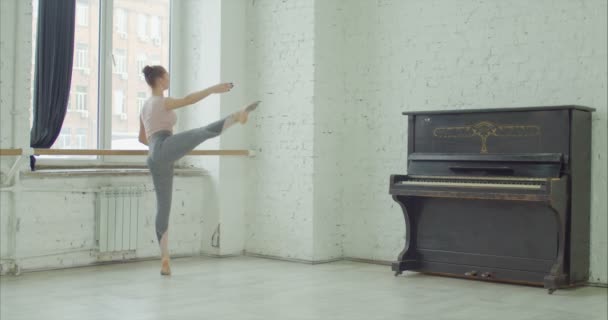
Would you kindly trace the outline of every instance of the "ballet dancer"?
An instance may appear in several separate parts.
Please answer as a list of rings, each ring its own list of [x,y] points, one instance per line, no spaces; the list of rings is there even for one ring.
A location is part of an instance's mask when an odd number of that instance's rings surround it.
[[[257,108],[259,101],[252,103],[222,119],[206,126],[179,133],[173,135],[173,128],[177,119],[174,110],[183,107],[191,105],[213,94],[220,94],[230,91],[233,87],[233,83],[222,83],[197,92],[192,93],[182,98],[165,97],[164,93],[170,86],[169,74],[163,66],[146,66],[142,71],[151,90],[152,95],[145,103],[140,116],[140,124],[139,141],[149,147],[149,153],[147,161],[153,180],[157,201],[157,208],[155,226],[161,252],[161,275],[171,275],[170,258],[168,250],[168,226],[172,196],[172,190],[174,170],[174,163],[183,157],[204,141],[217,136],[237,122],[243,124],[247,122],[249,113]]]

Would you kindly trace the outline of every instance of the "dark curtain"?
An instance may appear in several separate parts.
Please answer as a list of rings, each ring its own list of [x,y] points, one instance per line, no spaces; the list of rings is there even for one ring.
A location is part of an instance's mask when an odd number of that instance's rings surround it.
[[[32,148],[50,148],[58,137],[65,117],[71,84],[74,40],[76,0],[39,0],[39,6],[36,51],[33,108],[33,123],[30,143]],[[31,170],[35,170],[35,159],[32,155],[30,159]]]

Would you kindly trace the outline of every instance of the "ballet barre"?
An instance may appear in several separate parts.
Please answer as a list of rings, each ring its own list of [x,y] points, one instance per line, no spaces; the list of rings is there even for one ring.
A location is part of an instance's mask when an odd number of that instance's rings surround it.
[[[16,149],[0,149],[0,156],[43,155],[68,156],[93,156],[97,155],[106,156],[144,156],[148,154],[148,150],[122,150],[100,149],[31,149],[27,152],[20,148]],[[188,156],[253,156],[254,152],[251,150],[195,150],[188,153]]]
[[[10,184],[13,179],[17,174],[21,165],[25,163],[30,156],[50,155],[51,156],[147,156],[148,150],[121,150],[99,149],[80,149],[76,150],[72,149],[31,149],[14,148],[12,149],[0,149],[0,156],[11,156],[18,157],[9,171],[6,175],[5,183]],[[192,150],[187,156],[245,156],[252,157],[256,154],[253,150]]]

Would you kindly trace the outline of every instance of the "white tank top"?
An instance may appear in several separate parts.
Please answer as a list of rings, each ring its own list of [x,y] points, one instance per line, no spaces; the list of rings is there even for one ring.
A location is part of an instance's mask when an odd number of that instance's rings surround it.
[[[164,104],[165,97],[151,96],[145,103],[140,116],[143,123],[146,135],[149,139],[154,133],[161,131],[173,131],[173,128],[176,123],[177,117],[174,111],[166,108]]]

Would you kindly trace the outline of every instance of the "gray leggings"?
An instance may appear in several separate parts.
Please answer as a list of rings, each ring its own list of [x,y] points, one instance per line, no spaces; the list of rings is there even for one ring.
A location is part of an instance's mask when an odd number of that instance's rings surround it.
[[[167,231],[169,219],[172,197],[172,191],[174,168],[174,162],[180,159],[200,144],[206,140],[217,136],[221,134],[226,118],[200,128],[194,129],[173,135],[168,131],[163,131],[155,133],[151,136],[149,143],[149,155],[147,159],[147,163],[153,179],[157,200],[156,228],[156,232],[159,243],[163,234]]]

